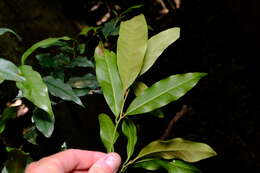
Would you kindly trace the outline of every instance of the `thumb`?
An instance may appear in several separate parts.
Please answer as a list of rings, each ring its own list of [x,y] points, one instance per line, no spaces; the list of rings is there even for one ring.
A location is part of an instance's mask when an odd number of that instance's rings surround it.
[[[119,155],[116,153],[109,153],[104,157],[103,157],[96,162],[89,170],[88,173],[116,173],[121,163],[121,159]]]

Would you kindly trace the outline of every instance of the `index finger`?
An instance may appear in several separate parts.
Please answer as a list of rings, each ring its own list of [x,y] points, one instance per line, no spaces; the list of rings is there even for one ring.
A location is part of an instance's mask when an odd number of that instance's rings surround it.
[[[70,172],[74,170],[88,170],[96,161],[105,156],[106,156],[106,154],[101,152],[91,151],[73,149],[69,149],[69,150],[64,151],[42,159],[37,162],[32,163],[26,170],[26,173],[31,173],[35,172],[31,170],[34,170],[38,172],[36,173],[47,173],[45,172],[59,173]]]

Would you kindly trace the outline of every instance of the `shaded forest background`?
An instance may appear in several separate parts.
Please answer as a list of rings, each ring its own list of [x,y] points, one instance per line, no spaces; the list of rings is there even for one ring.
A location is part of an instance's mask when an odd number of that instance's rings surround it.
[[[118,4],[123,10],[138,4],[144,4],[144,6],[129,15],[144,13],[151,28],[150,36],[170,27],[179,26],[181,29],[181,37],[176,43],[168,48],[159,59],[151,71],[142,78],[149,85],[158,80],[173,74],[189,72],[206,72],[210,74],[204,79],[190,92],[178,101],[165,107],[166,118],[161,120],[150,117],[143,117],[135,120],[140,126],[139,133],[142,140],[139,147],[160,137],[168,123],[184,104],[192,107],[191,112],[180,119],[175,125],[169,137],[182,137],[191,140],[205,142],[214,148],[219,156],[195,163],[204,173],[211,173],[228,172],[232,173],[247,172],[260,172],[260,129],[259,125],[260,119],[260,107],[258,103],[258,81],[259,68],[257,62],[260,47],[259,43],[260,35],[259,11],[260,3],[256,0],[251,0],[244,2],[240,0],[217,1],[197,0],[183,0],[179,9],[173,10],[166,1],[169,11],[166,15],[160,13],[161,7],[156,0],[130,1],[117,0],[119,1],[107,1],[111,4]],[[0,37],[0,57],[5,57],[16,63],[20,62],[20,57],[23,51],[37,41],[50,37],[65,36],[74,36],[78,34],[81,25],[95,26],[107,11],[103,7],[91,13],[90,9],[97,1],[72,0],[29,0],[0,0],[0,27],[5,27],[13,29],[22,36],[23,42],[18,42],[10,35]],[[56,125],[53,137],[49,139],[42,139],[45,146],[39,149],[33,146],[28,146],[29,150],[35,149],[35,159],[39,159],[39,157],[57,152],[61,144],[66,141],[69,147],[98,150],[103,150],[101,143],[97,137],[99,132],[97,118],[98,110],[108,110],[101,95],[94,95],[83,98],[86,109],[67,103],[60,104],[56,113]],[[9,95],[12,88],[0,88],[0,103],[4,104],[15,96]],[[6,157],[2,147],[0,150],[0,161],[3,162]]]

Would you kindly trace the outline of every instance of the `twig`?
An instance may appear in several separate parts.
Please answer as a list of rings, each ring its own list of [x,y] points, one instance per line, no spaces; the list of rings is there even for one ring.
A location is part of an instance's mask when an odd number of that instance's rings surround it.
[[[174,126],[180,118],[184,116],[184,115],[189,113],[190,111],[191,113],[192,107],[188,107],[188,106],[184,104],[179,112],[176,113],[176,114],[169,123],[166,129],[160,139],[163,140],[165,140],[170,134],[171,133]]]

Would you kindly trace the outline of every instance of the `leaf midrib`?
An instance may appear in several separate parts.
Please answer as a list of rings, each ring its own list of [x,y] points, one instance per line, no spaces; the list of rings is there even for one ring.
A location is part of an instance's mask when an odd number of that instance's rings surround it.
[[[167,93],[168,93],[168,91],[173,89],[176,88],[181,87],[179,86],[185,83],[187,83],[192,79],[188,79],[190,80],[186,80],[185,82],[180,83],[180,84],[169,89],[162,92],[161,93],[163,94],[158,95],[154,95],[156,96],[152,97],[138,106],[136,106],[136,108],[129,112],[129,111],[125,114],[128,114],[135,111],[139,108],[155,99],[156,98],[157,98]],[[139,97],[144,95],[144,93],[141,95],[137,97]],[[146,91],[148,90],[144,91],[144,92],[148,92]],[[149,89],[148,87],[147,89]]]

